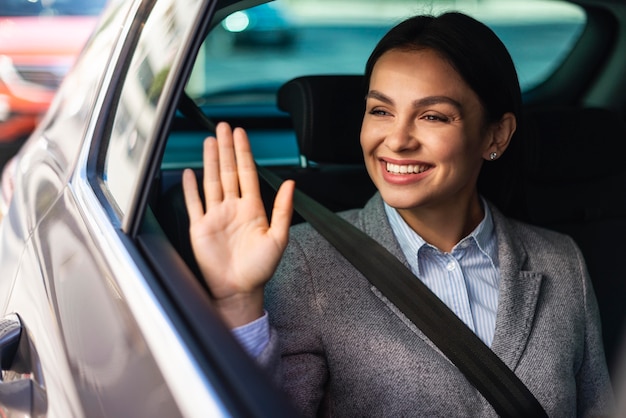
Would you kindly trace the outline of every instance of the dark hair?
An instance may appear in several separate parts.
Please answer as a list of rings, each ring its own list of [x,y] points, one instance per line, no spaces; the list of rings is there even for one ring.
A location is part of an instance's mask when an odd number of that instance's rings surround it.
[[[393,49],[406,50],[432,49],[441,55],[460,75],[472,90],[476,93],[482,104],[486,114],[487,121],[497,121],[505,112],[512,112],[519,120],[521,116],[521,94],[515,66],[506,48],[494,32],[484,24],[462,13],[450,12],[437,17],[429,16],[416,16],[408,19],[395,26],[380,40],[367,61],[365,72],[365,81],[368,86],[374,65],[383,54]]]
[[[520,201],[519,188],[513,185],[520,181],[519,170],[521,162],[521,147],[525,134],[521,92],[515,66],[505,46],[493,31],[482,23],[464,14],[456,12],[448,12],[437,17],[424,15],[410,18],[393,27],[378,43],[367,61],[365,72],[365,87],[368,89],[373,68],[382,55],[391,50],[409,51],[413,50],[430,49],[436,52],[452,66],[478,97],[483,107],[487,123],[497,121],[507,112],[513,113],[517,120],[517,128],[510,144],[503,156],[496,161],[483,165],[478,181],[479,190],[509,216],[518,217],[523,209]]]

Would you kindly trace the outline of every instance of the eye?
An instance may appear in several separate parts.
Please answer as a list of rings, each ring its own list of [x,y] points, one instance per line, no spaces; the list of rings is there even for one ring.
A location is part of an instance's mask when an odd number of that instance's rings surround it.
[[[374,107],[376,108],[372,108],[369,112],[369,114],[376,116],[386,116],[390,114],[390,113],[383,109]]]
[[[434,114],[430,113],[432,114],[427,114],[422,117],[424,119],[428,121],[441,122],[448,122],[449,120],[449,118],[445,116],[438,114]]]

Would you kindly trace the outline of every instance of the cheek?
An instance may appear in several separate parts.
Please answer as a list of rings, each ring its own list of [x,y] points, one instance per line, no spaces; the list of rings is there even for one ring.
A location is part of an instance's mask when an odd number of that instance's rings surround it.
[[[364,159],[365,167],[369,175],[375,183],[376,174],[377,170],[377,161],[375,157],[375,151],[379,142],[376,138],[368,128],[366,123],[364,122],[362,126],[360,137],[360,142]]]
[[[365,118],[361,127],[360,140],[360,144],[364,155],[367,156],[375,147],[375,140],[376,136],[374,132],[372,132],[371,126]]]
[[[479,171],[483,161],[482,154],[476,144],[469,144],[466,142],[458,144],[456,147],[441,147],[439,151],[439,157],[441,161],[454,168],[454,172],[462,173],[463,177],[472,177]]]
[[[442,130],[431,130],[430,131],[422,130],[420,144],[424,153],[440,162],[453,162],[458,163],[458,161],[468,156],[469,148],[464,138],[454,129],[450,129],[446,131]]]
[[[476,158],[481,158],[484,146],[483,145],[484,139],[481,134],[461,127],[456,127],[453,129],[449,129],[446,133],[440,132],[439,139],[431,141],[431,144],[442,158],[472,160]]]

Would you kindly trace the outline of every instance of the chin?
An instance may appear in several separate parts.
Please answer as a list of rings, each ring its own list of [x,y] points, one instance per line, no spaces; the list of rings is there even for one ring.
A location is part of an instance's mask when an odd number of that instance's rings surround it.
[[[415,208],[424,204],[420,199],[416,199],[410,192],[406,191],[401,192],[395,191],[391,192],[387,191],[380,191],[382,197],[385,202],[390,206],[396,209],[402,210]]]

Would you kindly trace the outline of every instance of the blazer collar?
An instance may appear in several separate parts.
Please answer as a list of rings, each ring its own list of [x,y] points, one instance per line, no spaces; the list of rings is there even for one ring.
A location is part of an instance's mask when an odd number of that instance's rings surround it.
[[[542,280],[542,273],[528,269],[527,264],[528,254],[522,240],[516,232],[513,221],[509,220],[494,206],[490,204],[494,217],[494,222],[498,242],[501,279],[500,283],[499,298],[494,339],[491,348],[510,368],[514,370],[523,352],[529,338],[534,318]]]
[[[385,212],[384,205],[381,195],[377,192],[367,203],[364,208],[360,211],[357,226],[367,234],[373,238],[400,260],[408,267],[408,263],[397,241]]]
[[[496,233],[501,277],[500,282],[499,299],[494,338],[491,349],[513,370],[519,361],[529,338],[534,318],[542,277],[541,273],[526,270],[527,251],[515,230],[513,222],[508,219],[494,206],[488,202],[493,218]],[[408,267],[408,263],[395,237],[385,214],[382,198],[377,192],[360,213],[357,223],[362,230],[374,238]],[[380,298],[416,333],[434,347],[424,334],[419,330],[378,291],[373,289],[374,293]]]

